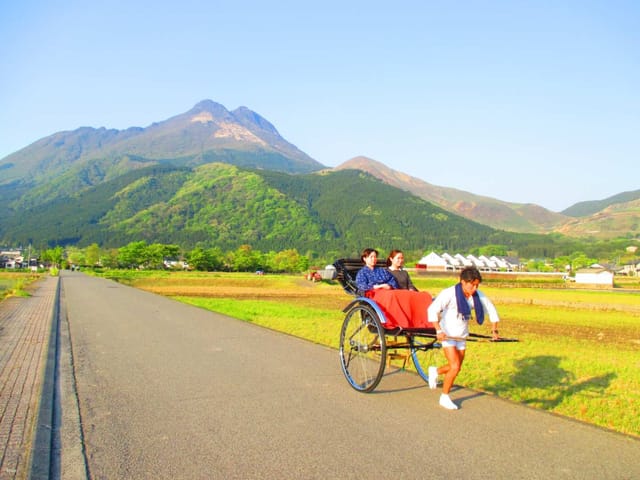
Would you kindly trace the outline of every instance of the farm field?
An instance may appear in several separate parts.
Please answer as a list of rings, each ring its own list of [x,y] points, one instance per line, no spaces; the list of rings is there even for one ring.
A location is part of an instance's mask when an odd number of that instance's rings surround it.
[[[518,287],[517,281],[512,285],[493,286],[489,282],[480,288],[494,301],[501,316],[500,334],[506,337],[518,337],[518,343],[468,343],[469,353],[457,381],[460,385],[627,434],[640,437],[640,291],[626,291]],[[351,299],[336,282],[309,282],[303,276],[218,273],[119,272],[113,271],[102,275],[142,289],[174,298],[181,301],[336,348],[344,315],[342,310]],[[416,286],[433,294],[454,283],[454,279],[433,279],[413,276]],[[472,332],[487,334],[491,327],[472,325]],[[336,355],[336,369],[340,368]]]

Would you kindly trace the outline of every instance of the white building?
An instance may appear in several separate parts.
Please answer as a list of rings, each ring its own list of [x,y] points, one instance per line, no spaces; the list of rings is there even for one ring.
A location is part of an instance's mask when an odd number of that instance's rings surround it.
[[[575,276],[575,282],[578,283],[585,284],[602,285],[613,286],[613,281],[614,273],[602,268],[587,268],[576,271]]]
[[[469,266],[473,266],[473,264],[469,259],[458,253],[458,254],[453,255],[455,256],[453,257],[459,261],[459,266],[463,268]]]
[[[487,267],[483,261],[471,254],[466,257],[469,262],[479,270],[485,270],[488,268]]]
[[[448,253],[446,253],[446,252],[442,254],[442,258],[447,262],[449,268],[447,269],[451,269],[455,270],[457,268],[461,266],[461,264],[458,259],[455,258]]]
[[[503,269],[509,271],[511,271],[511,266],[508,262],[507,260],[499,258],[495,256],[491,256],[490,259],[496,266],[499,269]]]
[[[492,271],[494,271],[498,269],[497,263],[491,259],[483,255],[482,255],[477,258],[485,264],[486,268]]]
[[[632,262],[622,266],[622,267],[618,273],[625,275],[632,276],[636,276],[640,275],[640,263]]]
[[[448,253],[444,253],[440,255],[434,252],[432,252],[418,260],[416,267],[434,271],[449,271],[460,270],[468,266],[476,266],[479,270],[486,271],[494,271],[501,270],[512,271],[517,269],[518,265],[511,263],[508,259],[495,257],[488,258],[485,256],[476,257],[472,255],[465,257],[459,253],[453,256]]]
[[[432,252],[420,259],[417,263],[417,268],[425,268],[428,270],[438,270],[442,271],[447,270],[448,263],[447,260],[442,257],[434,252]]]

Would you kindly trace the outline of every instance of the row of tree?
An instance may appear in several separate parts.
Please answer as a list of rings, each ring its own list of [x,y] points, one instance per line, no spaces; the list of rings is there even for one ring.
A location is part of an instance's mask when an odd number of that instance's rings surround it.
[[[307,271],[312,261],[322,265],[333,262],[341,255],[337,252],[329,259],[319,259],[312,251],[303,256],[295,249],[287,249],[280,251],[261,252],[248,245],[243,245],[232,251],[223,251],[218,247],[210,248],[196,247],[189,251],[183,251],[178,245],[155,243],[149,244],[145,241],[135,241],[117,249],[105,249],[96,244],[83,248],[72,246],[65,249],[60,246],[42,251],[39,261],[64,268],[91,267],[134,269],[187,269],[201,271],[237,271],[241,272],[260,271],[279,273],[283,272],[292,273]],[[573,271],[597,263],[598,259],[589,256],[582,251],[569,255],[565,255],[549,259],[534,259],[526,261],[523,266],[527,271]],[[469,252],[478,255],[495,255],[502,256],[507,254],[504,248],[498,245],[488,245]],[[409,265],[413,257],[407,255]],[[421,254],[417,252],[416,260]]]
[[[305,271],[309,268],[309,260],[307,256],[302,255],[295,249],[288,249],[280,251],[261,252],[248,245],[244,245],[232,251],[224,252],[218,248],[208,248],[197,247],[185,253],[178,245],[154,243],[149,244],[145,241],[136,241],[116,249],[104,249],[95,243],[85,248],[71,246],[64,249],[60,246],[44,250],[40,255],[40,261],[63,268],[90,267],[137,269],[191,269],[201,271],[246,271],[286,272],[293,273]]]

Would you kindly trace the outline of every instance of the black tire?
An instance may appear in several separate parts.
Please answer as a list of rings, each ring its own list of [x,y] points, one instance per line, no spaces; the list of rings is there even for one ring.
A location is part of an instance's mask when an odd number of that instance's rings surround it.
[[[444,353],[442,353],[441,344],[434,339],[429,337],[411,336],[411,355],[416,370],[423,380],[428,383],[428,366],[434,366],[439,367],[445,363]]]
[[[379,383],[384,373],[386,356],[386,347],[384,330],[376,312],[366,304],[357,304],[348,311],[344,320],[340,337],[340,358],[342,370],[349,384],[356,390],[362,392],[372,392]]]

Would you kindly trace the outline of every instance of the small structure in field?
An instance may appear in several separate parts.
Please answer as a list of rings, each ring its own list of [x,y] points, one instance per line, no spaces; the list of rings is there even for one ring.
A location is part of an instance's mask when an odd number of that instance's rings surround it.
[[[575,282],[582,284],[589,284],[605,286],[613,286],[613,273],[603,268],[586,268],[575,271]]]

